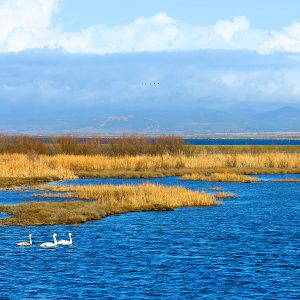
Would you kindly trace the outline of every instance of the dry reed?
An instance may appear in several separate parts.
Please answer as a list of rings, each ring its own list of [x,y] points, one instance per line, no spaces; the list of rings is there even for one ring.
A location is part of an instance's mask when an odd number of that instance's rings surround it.
[[[195,145],[185,144],[184,139],[178,136],[126,136],[109,138],[105,137],[92,137],[84,136],[80,137],[68,136],[18,136],[0,135],[0,153],[20,153],[31,154],[33,153],[51,155],[63,154],[86,155],[94,155],[121,156],[128,155],[132,156],[137,155],[161,155],[169,153],[173,155],[182,153],[188,156],[200,154],[204,154],[217,153],[221,154],[262,153],[274,153],[278,152],[285,153],[299,153],[300,147],[288,145]]]
[[[12,154],[2,154],[0,157],[0,177],[4,177],[9,178],[13,177],[16,178],[23,178],[44,177],[60,179],[67,179],[76,178],[73,171],[61,165],[51,161],[47,160],[44,156],[36,155]]]
[[[5,225],[22,225],[69,224],[78,224],[86,221],[99,219],[106,216],[124,213],[132,211],[171,210],[180,207],[207,206],[212,206],[217,204],[216,199],[213,195],[202,192],[193,191],[180,187],[166,187],[158,185],[148,184],[143,184],[138,186],[121,186],[103,185],[93,186],[89,185],[85,186],[68,186],[46,187],[39,189],[58,192],[55,197],[60,197],[64,198],[66,192],[76,196],[76,198],[87,200],[95,200],[91,202],[81,201],[69,201],[61,203],[50,202],[42,203],[25,203],[14,206],[0,206],[0,211],[8,212],[14,215],[10,218],[1,220],[0,224]]]
[[[216,194],[215,193],[215,197],[218,199],[232,198],[236,198],[238,196],[232,193],[224,192],[220,192]]]
[[[187,174],[184,175],[179,179],[184,180],[195,180],[202,181],[223,182],[241,182],[245,183],[256,182],[261,181],[257,178],[245,175],[241,175],[233,173],[212,173],[212,174],[208,176],[201,174],[195,173],[191,173],[193,174]]]
[[[175,174],[184,169],[189,170],[209,169],[213,172],[219,172],[219,170],[230,171],[236,173],[246,170],[250,173],[253,172],[264,172],[268,173],[287,172],[290,170],[296,172],[300,170],[300,154],[296,153],[287,154],[285,153],[278,153],[268,154],[201,154],[192,156],[164,154],[166,155],[153,155],[119,156],[115,157],[99,155],[66,155],[64,154],[51,156],[43,155],[5,154],[0,154],[0,177],[13,177],[17,178],[34,177],[50,177],[62,179],[75,178],[77,174],[87,173],[86,178],[91,174],[95,173],[97,177],[101,177],[101,173],[108,175],[115,172],[126,173],[128,177],[134,177],[135,173],[140,173],[142,178],[147,176],[147,172],[153,173],[154,176],[167,176],[169,171]]]
[[[222,188],[218,187],[210,187],[209,190],[216,191],[222,191]]]

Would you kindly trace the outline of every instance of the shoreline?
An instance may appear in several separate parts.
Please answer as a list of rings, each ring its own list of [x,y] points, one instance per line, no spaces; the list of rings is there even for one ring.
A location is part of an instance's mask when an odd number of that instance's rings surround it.
[[[189,176],[195,174],[195,173],[201,175],[208,177],[215,173],[243,175],[261,175],[300,174],[300,168],[290,168],[292,169],[280,168],[248,169],[236,168],[181,168],[177,169],[161,169],[138,171],[125,169],[123,170],[90,170],[76,171],[75,173],[76,177],[72,179],[110,178],[136,179],[143,178],[145,179],[150,178],[160,178],[176,176]],[[31,186],[62,180],[57,177],[0,177],[0,189],[8,189],[21,186]],[[65,180],[69,180],[67,177]]]
[[[178,186],[170,187],[154,184],[142,184],[138,185],[106,185],[64,186],[57,186],[37,187],[32,189],[33,191],[54,192],[53,197],[64,199],[67,192],[72,194],[74,200],[59,202],[26,202],[14,205],[0,205],[0,212],[12,215],[4,219],[0,219],[0,226],[30,226],[53,225],[77,225],[94,220],[99,220],[107,216],[118,215],[130,212],[151,211],[161,211],[172,210],[182,207],[201,207],[216,206],[221,197],[217,197],[210,193],[195,191]],[[38,196],[47,198],[48,194],[41,194]]]
[[[0,226],[32,226],[55,225],[78,225],[88,221],[99,220],[109,216],[118,215],[130,212],[155,211],[170,211],[184,207],[202,207],[217,206],[223,199],[239,197],[229,192],[226,192],[219,188],[214,187],[208,190],[219,191],[215,194],[195,191],[179,186],[175,186],[169,187],[158,184],[150,184],[142,183],[138,185],[121,185],[121,186],[110,184],[93,185],[45,186],[28,186],[29,182],[27,178],[26,183],[27,188],[17,190],[26,190],[37,191],[32,196],[32,201],[11,205],[0,205],[0,213],[10,215],[0,220]],[[149,199],[155,199],[151,202],[139,203],[132,206],[133,200],[134,202],[148,194],[144,191],[139,195],[132,190],[148,186],[156,192],[148,192]],[[63,202],[35,202],[34,197],[51,198],[61,198]],[[268,181],[273,182],[284,183],[299,182],[300,179],[275,179]],[[232,178],[228,177],[230,180],[218,181],[210,180],[207,182],[224,182],[237,183],[248,182],[242,180],[232,181]],[[174,199],[174,195],[182,202],[173,204],[168,203],[169,199]],[[190,193],[195,194],[198,200],[204,198],[205,202],[193,202],[194,200]],[[46,179],[34,182],[39,184],[50,182],[50,177]],[[161,197],[166,201],[157,203],[157,199]],[[132,189],[129,194],[134,198],[127,197],[128,193],[127,189]],[[253,181],[253,185],[256,182],[264,182],[264,180]],[[13,187],[7,188],[5,190],[13,190]],[[94,189],[100,189],[101,193],[98,192]],[[124,199],[129,202],[124,204]],[[52,182],[58,180],[52,178]],[[109,198],[112,201],[106,202]],[[63,201],[63,199],[68,199],[68,201]],[[172,190],[176,190],[176,194]]]
[[[224,172],[224,169],[188,169],[178,170],[174,169],[170,170],[159,170],[137,171],[123,170],[105,171],[85,171],[77,172],[76,174],[78,179],[91,178],[89,179],[98,178],[113,178],[134,179],[145,178],[143,179],[152,178],[162,178],[167,177],[178,176],[191,175],[195,173],[206,174],[207,177],[214,173],[229,173],[234,173],[238,175],[261,175],[300,174],[300,168],[296,169],[268,169],[258,170],[228,169]],[[13,177],[9,178],[5,177],[0,177],[0,189],[9,189],[14,187],[27,186],[31,186],[62,180],[54,177],[53,178],[45,177],[35,177],[29,178]]]
[[[218,133],[196,134],[178,134],[174,133],[162,134],[142,134],[143,137],[151,138],[155,138],[163,136],[174,136],[179,137],[183,139],[228,139],[247,139],[251,140],[260,139],[268,139],[281,140],[291,139],[300,140],[300,132],[297,131],[293,132],[240,132],[224,133],[220,132]],[[68,132],[64,132],[56,134],[48,133],[50,134],[42,134],[30,132],[24,133],[21,132],[11,133],[0,132],[0,137],[28,137],[40,139],[53,137],[58,138],[62,136],[66,137],[81,138],[100,138],[111,139],[129,137],[134,137],[137,135],[133,133],[129,134],[85,134]]]

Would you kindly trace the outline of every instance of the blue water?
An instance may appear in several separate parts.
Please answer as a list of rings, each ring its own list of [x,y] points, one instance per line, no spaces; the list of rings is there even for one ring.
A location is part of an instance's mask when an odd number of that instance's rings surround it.
[[[300,299],[300,183],[261,182],[251,184],[233,183],[216,183],[189,181],[181,181],[176,177],[155,179],[91,179],[72,181],[74,183],[102,183],[125,184],[143,182],[161,183],[169,186],[180,185],[196,190],[218,186],[241,197],[224,201],[223,205],[207,208],[184,208],[166,212],[152,212],[130,213],[76,226],[0,227],[1,242],[0,247],[0,299],[194,299]],[[74,247],[60,247],[55,250],[41,249],[38,244],[50,240],[55,231],[60,238],[66,239],[68,232],[73,232]],[[22,192],[12,192],[0,191],[1,202],[11,202],[16,197],[15,203],[28,196]],[[19,248],[14,244],[21,240],[26,240],[29,233],[33,234],[34,247]],[[297,179],[300,175],[292,175]]]
[[[296,140],[290,139],[184,139],[185,143],[195,145],[300,145],[300,139]]]
[[[32,191],[28,190],[22,191],[18,191],[0,190],[0,205],[4,204],[8,204],[12,205],[21,203],[25,202],[29,202],[33,201],[38,202],[57,202],[75,200],[73,199],[49,198],[39,197],[33,196],[44,192],[36,191]],[[47,194],[49,193],[48,191]]]
[[[184,142],[188,144],[199,145],[300,145],[300,139],[250,139],[252,138],[247,139],[235,138],[237,139],[227,138],[187,138],[183,137]],[[42,141],[47,143],[52,140],[47,137],[34,137],[33,139]],[[100,138],[101,143],[107,144],[109,142],[109,138]],[[84,142],[88,140],[88,138],[81,137],[79,140]],[[57,139],[60,141],[60,138]]]

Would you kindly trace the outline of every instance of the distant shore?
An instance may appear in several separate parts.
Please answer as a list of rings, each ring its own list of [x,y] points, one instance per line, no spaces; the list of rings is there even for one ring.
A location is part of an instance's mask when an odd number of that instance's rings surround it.
[[[55,133],[55,134],[42,133],[26,132],[27,133],[19,132],[14,133],[2,132],[0,130],[0,137],[29,137],[38,139],[65,136],[77,138],[103,138],[112,139],[128,137],[140,136],[154,138],[164,136],[176,136],[182,138],[183,140],[188,139],[236,139],[247,139],[251,140],[260,139],[285,140],[285,139],[296,140],[300,140],[300,131],[292,132],[260,132],[224,133],[216,133],[194,134],[181,134],[176,132],[169,134],[146,134],[136,135],[135,133],[127,134],[129,133],[123,134],[96,134],[86,134],[70,132]]]
[[[181,180],[192,180],[218,182],[239,182],[243,184],[255,184],[260,179],[247,175],[260,174],[277,174],[300,173],[300,145],[196,145],[186,144],[182,137],[171,136],[149,137],[141,136],[117,137],[109,139],[84,137],[55,137],[1,136],[0,141],[0,189],[12,189],[19,186],[35,186],[52,181],[82,178],[151,178],[171,176],[181,176]],[[100,185],[96,187],[89,186],[47,187],[34,187],[45,192],[40,197],[52,197],[70,198],[68,202],[47,202],[39,203],[33,202],[14,205],[0,205],[0,211],[8,213],[13,216],[0,221],[1,225],[14,225],[79,224],[86,221],[100,219],[106,216],[124,213],[130,211],[168,210],[186,206],[208,206],[217,205],[217,200],[222,197],[233,197],[230,193],[220,193],[216,197],[208,193],[200,193],[177,187],[171,188],[155,185],[130,186],[126,187],[109,185]],[[57,192],[53,197],[53,192]]]
[[[0,187],[7,187],[16,185],[61,179],[106,177],[129,178],[145,178],[171,176],[182,176],[191,174],[195,177],[206,177],[214,173],[231,173],[239,175],[264,174],[300,173],[300,145],[196,145],[186,144],[182,137],[170,136],[151,137],[137,136],[123,137],[111,139],[95,138],[81,138],[67,136],[59,137],[47,137],[47,140],[36,137],[25,137],[1,136],[0,141]]]

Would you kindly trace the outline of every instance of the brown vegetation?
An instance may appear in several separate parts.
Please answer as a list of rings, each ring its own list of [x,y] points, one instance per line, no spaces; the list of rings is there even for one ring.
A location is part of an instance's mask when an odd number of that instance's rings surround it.
[[[185,145],[181,138],[172,136],[151,138],[146,137],[98,138],[52,137],[41,138],[35,137],[2,137],[0,139],[0,178],[15,178],[16,182],[20,178],[40,178],[69,179],[79,177],[112,177],[135,178],[157,177],[201,173],[205,174],[220,173],[253,174],[296,173],[300,172],[300,146],[197,146]]]
[[[186,174],[182,176],[181,175],[181,180],[194,180],[203,181],[224,182],[239,182],[248,183],[261,181],[257,178],[245,175],[240,175],[233,173],[211,173],[213,174],[207,176],[202,174],[193,173],[191,174]]]
[[[143,155],[182,154],[188,156],[192,156],[200,154],[249,154],[272,153],[300,153],[300,146],[276,145],[204,145],[198,146],[185,144],[183,138],[176,136],[159,136],[155,137],[139,136],[129,136],[109,138],[101,137],[84,137],[62,136],[58,137],[52,136],[39,137],[33,136],[8,136],[0,135],[0,154],[14,153],[55,155],[59,154],[90,155],[120,156],[129,155],[127,156]]]
[[[131,170],[138,171],[162,169],[199,168],[254,168],[261,169],[268,168],[272,169],[281,168],[285,169],[294,168],[300,168],[300,154],[291,154],[275,153],[273,154],[240,154],[236,155],[218,154],[212,154],[191,156],[179,155],[170,155],[170,154],[150,156],[151,155],[127,156],[113,157],[96,155],[92,156],[59,155],[55,156],[40,156],[41,162],[74,171],[81,170]]]
[[[19,178],[41,177],[65,179],[80,177],[155,177],[196,173],[234,173],[238,174],[287,173],[300,173],[300,154],[293,154],[275,153],[273,154],[211,154],[188,156],[182,154],[174,155],[167,154],[163,155],[116,156],[116,157],[97,155],[66,155],[64,154],[52,156],[45,155],[5,154],[0,155],[0,177]]]
[[[54,163],[46,159],[46,157],[39,155],[12,154],[2,154],[0,157],[0,178],[3,177],[12,178],[10,177],[19,178],[30,178],[37,177],[62,179],[75,178],[73,171],[59,164]]]
[[[69,136],[53,137],[33,137],[25,136],[21,137],[15,136],[0,136],[0,154],[9,153],[38,154],[53,155],[62,154],[85,155],[97,155],[118,156],[129,155],[131,156],[144,154],[145,155],[160,155],[168,153],[171,154],[178,154],[184,152],[184,143],[182,138],[174,136],[159,136],[151,138],[152,137],[134,136],[114,138],[81,137],[83,138]]]
[[[46,178],[40,177],[36,178],[32,178],[28,177],[30,178],[0,178],[0,188],[6,188],[4,189],[11,188],[17,186],[29,186],[36,185],[49,182],[56,179],[57,178]]]
[[[181,187],[166,187],[158,185],[148,184],[144,184],[137,186],[114,186],[110,185],[86,186],[61,186],[40,188],[41,190],[46,189],[57,192],[56,197],[60,197],[64,198],[66,192],[74,194],[77,198],[87,200],[95,200],[90,202],[82,201],[50,202],[40,203],[30,202],[12,206],[0,205],[0,211],[14,215],[8,219],[0,220],[0,224],[5,225],[20,225],[24,226],[35,225],[70,224],[79,224],[87,221],[100,219],[107,216],[134,211],[172,210],[179,207],[208,206],[212,206],[217,204],[215,197],[204,192],[191,191]]]
[[[75,194],[70,192],[65,192],[67,193],[38,193],[31,195],[34,197],[51,198],[55,198],[72,199],[77,198]]]
[[[222,191],[222,188],[218,187],[210,187],[209,190],[216,191]]]
[[[225,192],[220,192],[216,194],[215,193],[215,197],[218,199],[233,198],[239,197],[236,195],[231,193]]]

